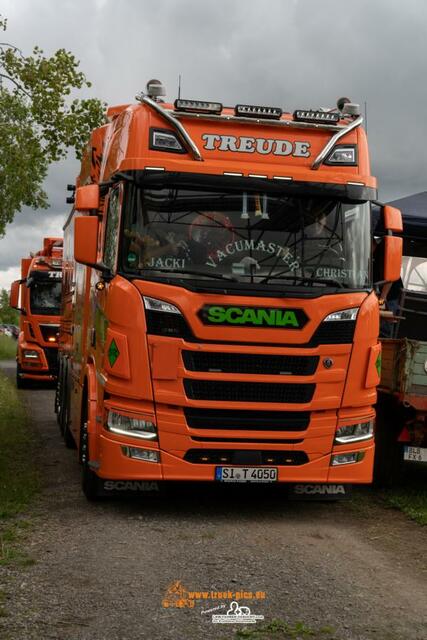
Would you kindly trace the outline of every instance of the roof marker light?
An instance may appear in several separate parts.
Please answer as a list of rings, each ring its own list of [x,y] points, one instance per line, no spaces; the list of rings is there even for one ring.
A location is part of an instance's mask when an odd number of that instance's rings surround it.
[[[150,171],[164,171],[166,170],[162,167],[147,166],[146,165],[145,170]]]
[[[293,116],[294,121],[307,122],[337,124],[340,119],[340,114],[336,112],[330,112],[318,110],[298,110],[294,111]]]
[[[251,105],[243,105],[239,104],[235,106],[235,115],[240,116],[271,119],[280,119],[283,113],[282,109],[278,107],[271,107]]]
[[[229,176],[242,177],[243,175],[243,173],[233,172],[223,172],[224,177],[225,176]]]
[[[248,174],[248,177],[253,178],[261,178],[266,179],[267,177],[267,175],[257,174]]]
[[[152,129],[150,131],[150,148],[154,150],[163,151],[167,151],[175,153],[185,153],[185,149],[173,131]]]
[[[183,111],[197,113],[212,113],[219,114],[222,112],[223,106],[221,103],[204,101],[193,100],[177,99],[174,104],[175,109],[179,111]]]
[[[353,145],[343,145],[341,146],[336,146],[332,151],[323,164],[330,165],[357,165],[356,147]]]
[[[273,179],[277,180],[292,181],[293,179],[292,177],[286,176],[273,176]]]

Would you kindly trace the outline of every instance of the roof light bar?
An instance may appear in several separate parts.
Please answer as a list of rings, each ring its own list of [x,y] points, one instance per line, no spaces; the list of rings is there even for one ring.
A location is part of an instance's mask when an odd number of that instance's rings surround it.
[[[278,107],[270,107],[250,105],[243,105],[239,104],[235,106],[235,115],[240,116],[271,119],[280,119],[283,113],[282,109]]]
[[[295,121],[306,122],[325,122],[335,124],[339,122],[340,118],[340,114],[336,112],[329,112],[318,110],[296,110],[293,114],[293,118]]]
[[[194,100],[176,99],[174,105],[175,109],[179,111],[184,111],[196,113],[212,113],[219,114],[222,112],[223,106],[221,103],[215,102],[211,102]]]

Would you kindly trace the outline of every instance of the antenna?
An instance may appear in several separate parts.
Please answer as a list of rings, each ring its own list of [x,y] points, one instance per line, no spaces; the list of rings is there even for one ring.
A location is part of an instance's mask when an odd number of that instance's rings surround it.
[[[368,116],[367,105],[367,101],[364,102],[365,121],[365,128],[367,134],[368,132]]]
[[[181,95],[181,74],[179,74],[178,87],[178,99],[180,99]]]

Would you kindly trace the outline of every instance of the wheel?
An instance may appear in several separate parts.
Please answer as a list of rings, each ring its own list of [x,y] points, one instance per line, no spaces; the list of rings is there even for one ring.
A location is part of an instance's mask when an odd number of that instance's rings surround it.
[[[16,371],[16,387],[19,389],[24,389],[29,388],[30,385],[30,381],[24,378],[21,378],[20,375],[22,372],[22,370],[19,364],[17,362]]]
[[[389,488],[400,483],[403,476],[404,469],[402,444],[398,442],[398,438],[404,423],[402,413],[396,405],[394,398],[390,398],[385,394],[379,394],[378,400],[375,433],[374,484],[378,487]]]
[[[59,404],[59,423],[60,431],[64,440],[65,446],[69,449],[76,449],[76,444],[69,427],[70,421],[70,391],[68,379],[65,373],[62,374],[61,393]]]
[[[60,403],[61,389],[61,385],[62,367],[61,360],[59,364],[58,374],[56,382],[55,393],[54,406],[54,410],[57,417],[57,421],[59,425],[59,421]]]
[[[82,490],[87,500],[92,502],[100,500],[102,497],[101,493],[102,485],[102,481],[91,469],[89,465],[89,449],[88,426],[88,410],[86,397],[84,393],[83,397],[82,420],[80,439],[80,462],[82,466]]]

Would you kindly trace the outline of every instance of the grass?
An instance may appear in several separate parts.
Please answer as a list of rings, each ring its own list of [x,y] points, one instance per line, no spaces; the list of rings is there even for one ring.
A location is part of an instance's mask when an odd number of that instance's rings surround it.
[[[14,359],[16,354],[17,344],[15,340],[3,334],[0,334],[0,360],[9,359]]]
[[[0,527],[0,566],[5,566],[10,565],[23,567],[27,567],[35,564],[35,560],[24,551],[21,549],[21,544],[26,538],[25,532],[28,527],[27,521],[23,521],[26,526],[22,526],[22,521],[5,525]]]
[[[423,483],[420,477],[420,483],[413,481],[397,489],[390,490],[384,493],[384,498],[387,504],[402,511],[410,518],[414,520],[421,525],[427,525],[427,489],[425,485],[425,478]]]
[[[39,486],[39,480],[34,460],[35,439],[29,428],[24,410],[18,399],[17,393],[14,385],[0,372],[0,521],[20,513],[26,508]]]
[[[335,634],[335,630],[331,627],[325,626],[316,630],[311,628],[303,622],[288,623],[276,618],[269,623],[252,628],[245,628],[235,631],[235,639],[249,638],[251,640],[314,640],[340,640]]]
[[[0,371],[0,566],[27,567],[34,564],[34,560],[22,549],[22,545],[27,535],[30,524],[27,520],[23,520],[21,514],[28,506],[39,487],[39,479],[34,460],[35,439],[29,428],[24,410],[18,399],[15,387]],[[0,600],[0,616],[7,615],[4,610]]]

